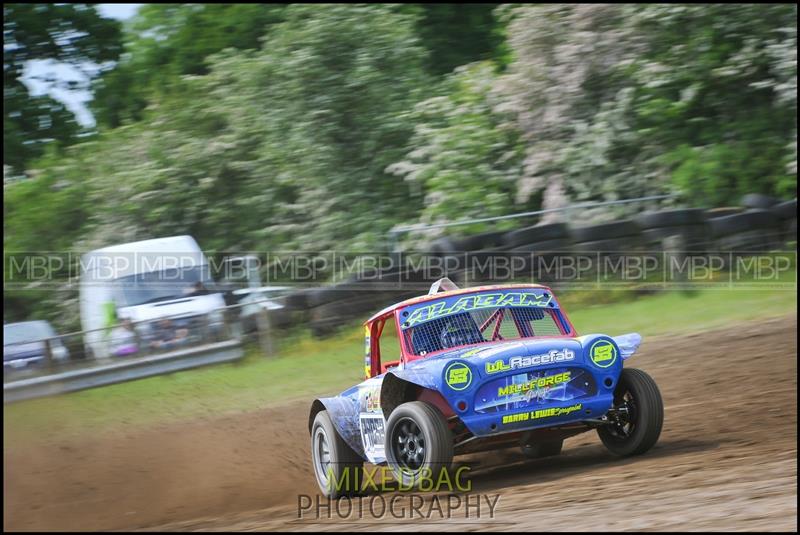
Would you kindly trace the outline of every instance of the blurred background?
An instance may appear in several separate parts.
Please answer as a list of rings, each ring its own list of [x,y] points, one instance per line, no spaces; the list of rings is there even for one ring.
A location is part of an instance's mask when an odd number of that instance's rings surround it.
[[[388,6],[217,4],[104,5],[10,4],[4,8],[4,248],[8,251],[89,251],[99,247],[163,236],[191,234],[204,250],[241,251],[389,250],[388,232],[398,225],[455,221],[561,207],[574,203],[675,194],[654,204],[709,208],[739,204],[744,194],[757,193],[788,200],[796,197],[796,5],[584,5],[498,6],[493,4]],[[78,326],[75,287],[42,295],[4,290],[4,320],[49,319],[65,330]],[[647,207],[632,204],[569,213],[571,223],[582,217],[619,218]],[[439,230],[460,235],[519,227],[520,220]],[[403,235],[424,249],[430,234]]]
[[[191,446],[175,436],[154,449],[108,458],[83,441],[132,429],[254,411],[343,389],[360,380],[363,336],[358,323],[382,307],[425,290],[435,278],[447,275],[461,284],[534,280],[562,288],[559,295],[580,332],[640,332],[648,336],[703,333],[707,343],[733,335],[738,324],[773,334],[748,349],[796,359],[796,337],[797,4],[610,5],[386,4],[4,4],[4,396],[20,400],[107,384],[112,386],[4,406],[6,462],[26,467],[4,481],[12,528],[123,528],[188,517],[224,502],[236,511],[272,501],[270,491],[248,471],[262,433],[231,443],[208,428],[197,431],[220,449],[192,453],[209,467],[201,483],[188,467],[155,495],[156,459],[171,467]],[[113,254],[188,253],[196,258],[146,296],[129,292],[151,272],[134,269],[110,277],[127,281],[100,297],[86,297],[82,257],[112,247]],[[128,475],[115,475],[135,457],[146,473],[120,507],[69,510],[76,495],[103,503]],[[584,255],[596,262],[575,278],[543,271],[535,260]],[[628,269],[599,272],[613,252],[652,256],[652,272],[631,277]],[[302,426],[277,412],[270,417],[291,429],[281,451],[305,448]],[[664,275],[673,258],[680,262],[694,254],[704,259],[706,271]],[[53,452],[93,451],[95,483],[72,481],[75,466],[88,470],[85,457]],[[248,470],[214,464],[221,449],[240,461]],[[22,276],[20,266],[43,254],[55,259]],[[194,510],[177,496],[186,485],[198,487]],[[411,269],[397,258],[439,262],[434,270]],[[219,486],[244,484],[242,496],[220,498]],[[786,438],[796,432],[796,411],[785,407]],[[126,517],[127,509],[154,508],[147,520]],[[71,485],[50,487],[36,478],[44,472]],[[133,242],[190,235],[167,246]],[[378,270],[358,270],[365,257],[377,262]],[[791,398],[792,385],[777,385],[783,397]],[[220,365],[176,374],[176,370],[216,363]],[[741,367],[731,381],[757,373]],[[295,265],[314,273],[300,282]],[[759,328],[764,318],[780,318],[781,323]],[[303,470],[285,478],[312,481]],[[670,451],[686,454],[687,438]],[[55,510],[39,516],[39,500]],[[787,376],[796,376],[796,364],[785,364]],[[237,433],[253,425],[229,423]],[[154,442],[137,434],[133,444]]]

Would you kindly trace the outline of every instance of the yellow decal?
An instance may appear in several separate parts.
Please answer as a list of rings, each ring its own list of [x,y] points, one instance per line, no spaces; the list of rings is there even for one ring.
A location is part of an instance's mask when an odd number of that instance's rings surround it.
[[[487,374],[491,374],[511,370],[511,366],[506,364],[502,360],[498,360],[493,363],[487,362],[485,366]]]
[[[610,367],[616,360],[617,352],[615,347],[609,340],[599,340],[592,345],[589,352],[590,357],[593,363],[599,367],[606,368]]]
[[[445,382],[451,389],[459,391],[464,390],[470,386],[472,378],[472,373],[469,367],[460,362],[452,362],[445,370]]]
[[[508,424],[538,419],[567,415],[582,409],[582,405],[581,403],[566,407],[560,407],[544,409],[539,409],[528,412],[506,415],[502,417],[502,424]]]
[[[565,372],[545,377],[535,378],[529,381],[523,383],[513,384],[498,388],[498,397],[523,393],[542,389],[548,387],[568,382],[570,380],[571,372]]]
[[[527,292],[514,292],[510,293],[482,294],[462,297],[449,307],[445,308],[446,302],[442,301],[426,306],[417,308],[403,324],[405,328],[427,321],[458,312],[497,307],[547,307],[552,299],[551,294]]]

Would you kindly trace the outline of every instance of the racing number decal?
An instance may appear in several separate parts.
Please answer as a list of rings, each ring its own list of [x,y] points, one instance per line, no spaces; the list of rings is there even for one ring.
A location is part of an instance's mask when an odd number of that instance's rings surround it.
[[[359,420],[362,442],[366,456],[370,462],[383,462],[385,459],[384,447],[385,437],[384,420],[381,415],[375,415],[361,414]]]
[[[458,391],[464,390],[470,386],[472,378],[472,372],[468,366],[460,362],[453,362],[445,370],[445,383],[452,389]]]
[[[616,360],[617,352],[613,344],[607,340],[599,340],[592,345],[589,352],[592,362],[597,366],[601,368],[607,368],[614,364]]]

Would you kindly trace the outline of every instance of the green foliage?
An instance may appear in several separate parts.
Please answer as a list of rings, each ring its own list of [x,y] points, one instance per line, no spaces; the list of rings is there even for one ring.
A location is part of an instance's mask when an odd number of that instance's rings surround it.
[[[368,246],[378,244],[393,220],[414,216],[407,190],[396,187],[396,180],[383,170],[398,158],[414,126],[406,113],[420,98],[429,81],[424,71],[425,52],[414,32],[414,18],[385,6],[293,5],[287,10],[287,21],[278,26],[261,53],[239,68],[247,72],[256,98],[249,100],[256,106],[248,111],[258,117],[263,141],[258,150],[259,168],[292,199],[276,229],[285,232],[290,246],[335,247],[346,243]]]
[[[494,111],[491,90],[495,80],[494,67],[489,63],[477,63],[457,69],[455,73],[446,78],[437,92],[441,95],[430,98],[418,104],[412,114],[415,130],[410,142],[410,151],[404,160],[391,165],[388,170],[405,179],[424,204],[419,220],[428,223],[494,216],[520,210],[520,206],[515,203],[516,181],[521,171],[523,148],[518,131],[506,115]]]
[[[430,51],[426,64],[430,73],[438,75],[450,73],[457,67],[480,60],[488,60],[498,58],[502,48],[502,33],[498,31],[499,26],[494,15],[497,4],[451,4],[430,3],[426,4],[406,4],[399,8],[403,11],[417,15],[416,31],[422,43]]]
[[[424,69],[425,52],[414,32],[414,18],[386,6],[294,5],[285,10],[285,21],[275,25],[261,51],[244,53],[230,49],[211,58],[209,75],[182,77],[180,94],[166,94],[152,103],[145,119],[75,147],[62,163],[71,175],[82,175],[88,186],[87,201],[93,211],[76,246],[82,249],[159,235],[192,234],[207,248],[327,248],[349,244],[366,247],[379,246],[389,227],[398,219],[413,218],[416,212],[407,188],[397,186],[397,179],[383,171],[392,162],[398,160],[414,125],[407,113],[420,98],[429,81]],[[40,249],[49,237],[43,235]]]
[[[164,95],[179,94],[183,87],[180,79],[181,75],[201,75],[209,73],[206,57],[227,48],[242,50],[260,49],[262,39],[273,25],[283,20],[284,4],[144,4],[126,31],[126,54],[117,66],[96,81],[94,89],[95,97],[91,104],[92,110],[99,124],[111,128],[142,119],[147,103]]]
[[[42,172],[33,180],[26,180],[4,191],[4,247],[15,251],[33,251],[41,249],[43,240],[47,243],[50,250],[60,250],[70,247],[79,234],[88,216],[89,211],[84,199],[87,189],[82,177],[69,172],[73,170],[68,166],[60,166],[55,158],[40,162],[50,164],[46,171]]]
[[[577,200],[606,200],[678,190],[695,205],[735,204],[743,194],[758,191],[774,195],[794,196],[796,189],[796,5],[636,5],[544,5],[511,7],[506,14],[513,61],[498,84],[525,137],[527,160],[519,185],[522,195],[544,191],[545,208]]]
[[[181,75],[203,75],[209,72],[208,56],[228,48],[243,50],[259,49],[275,24],[286,19],[286,4],[147,4],[142,6],[126,32],[126,53],[119,64],[95,82],[92,109],[99,124],[111,128],[143,119],[148,103],[159,100],[166,94],[179,94],[182,90]],[[495,57],[502,51],[503,36],[493,14],[494,4],[405,4],[385,6],[381,9],[412,16],[414,20],[414,31],[421,43],[430,53],[424,63],[428,72],[437,75],[449,73],[456,67],[473,61]]]
[[[40,289],[35,283],[23,287],[25,280],[23,273],[11,269],[9,254],[46,251],[54,254],[57,259],[42,267],[56,282],[64,279],[69,268],[69,259],[66,253],[80,236],[91,213],[86,197],[88,188],[83,176],[73,167],[61,165],[61,156],[52,154],[40,162],[46,170],[36,172],[33,179],[25,180],[5,189],[3,202],[4,208],[4,249],[6,253],[4,261],[4,284],[11,283],[3,292],[4,321],[19,321],[32,318],[49,320],[64,330],[76,330],[78,322],[75,291],[70,288],[50,285]],[[14,258],[21,263],[21,255]]]
[[[27,168],[36,179],[6,186],[4,244],[8,250],[82,250],[156,236],[191,234],[208,250],[385,249],[387,232],[396,224],[445,221],[561,206],[578,201],[618,199],[673,191],[683,193],[683,202],[703,206],[737,203],[743,193],[758,192],[787,197],[796,195],[797,154],[796,5],[671,5],[575,4],[506,5],[172,4],[145,5],[125,31],[125,53],[115,68],[97,81],[94,108],[101,132],[70,146],[78,130],[71,115],[48,97],[31,98],[18,77],[28,59],[107,62],[119,56],[119,27],[83,4],[14,4],[5,7],[5,161],[11,174]],[[48,293],[35,313],[57,314],[56,293]],[[21,301],[15,301],[15,310],[32,311]],[[3,296],[6,305],[21,294]]]
[[[639,57],[630,72],[636,92],[636,128],[665,155],[660,161],[671,163],[672,182],[698,204],[716,204],[735,203],[744,193],[759,192],[774,195],[790,196],[796,192],[796,173],[787,169],[793,157],[785,150],[796,129],[796,5],[740,5],[717,4],[702,6],[650,6],[631,13],[631,22],[638,31],[649,37],[646,52]]]
[[[32,96],[21,80],[26,66],[30,60],[51,60],[69,64],[81,70],[86,62],[100,64],[117,59],[121,51],[120,27],[118,21],[102,18],[92,4],[4,4],[4,165],[8,165],[17,174],[22,173],[30,160],[43,154],[47,145],[64,146],[74,142],[79,129],[71,113],[60,103],[48,96]],[[66,89],[73,89],[68,83]]]

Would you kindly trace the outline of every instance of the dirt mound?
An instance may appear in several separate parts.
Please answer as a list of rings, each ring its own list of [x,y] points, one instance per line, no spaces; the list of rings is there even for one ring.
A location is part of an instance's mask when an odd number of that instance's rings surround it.
[[[567,440],[563,456],[545,461],[526,461],[515,451],[470,456],[475,492],[501,493],[496,520],[484,525],[482,520],[464,528],[469,529],[702,529],[796,529],[797,333],[796,317],[745,324],[714,332],[647,339],[629,365],[644,369],[657,380],[666,404],[665,424],[659,443],[648,455],[620,461],[606,452],[593,432]],[[6,437],[4,491],[4,529],[11,530],[133,529],[158,526],[163,529],[340,529],[342,524],[297,520],[297,495],[316,491],[309,463],[306,403],[257,412],[80,441],[60,441],[23,451],[13,448],[13,437]],[[372,519],[347,525],[348,529],[375,531],[383,521]],[[435,529],[438,524],[424,521],[426,528]],[[386,527],[398,520],[388,517]]]

